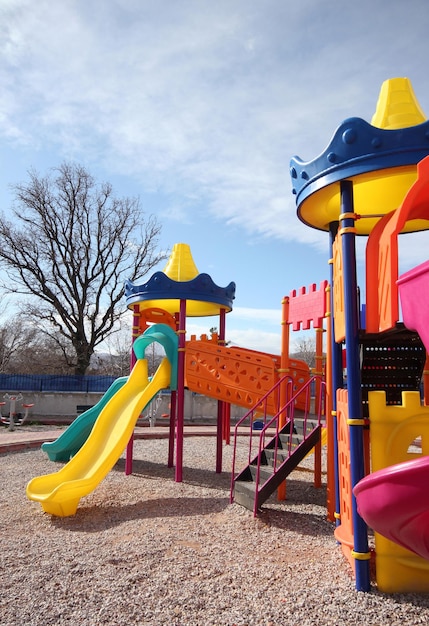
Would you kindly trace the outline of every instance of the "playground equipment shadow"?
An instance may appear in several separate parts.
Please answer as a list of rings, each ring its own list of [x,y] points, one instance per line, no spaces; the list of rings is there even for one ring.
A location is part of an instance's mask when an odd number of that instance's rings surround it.
[[[169,497],[161,497],[154,500],[142,500],[131,504],[123,505],[113,504],[102,507],[96,506],[89,506],[80,516],[78,522],[75,516],[63,518],[52,516],[51,521],[53,526],[73,532],[82,533],[82,532],[99,533],[101,528],[108,529],[119,527],[128,522],[180,517],[186,516],[191,517],[197,514],[204,514],[204,498],[182,498],[180,510],[177,505],[177,498]],[[229,500],[225,497],[211,498],[210,508],[205,515],[220,513],[228,506]]]

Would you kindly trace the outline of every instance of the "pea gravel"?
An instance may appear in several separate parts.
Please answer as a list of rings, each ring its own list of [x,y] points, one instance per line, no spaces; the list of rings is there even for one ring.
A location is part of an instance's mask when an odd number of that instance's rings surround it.
[[[124,456],[93,493],[82,499],[76,515],[69,518],[57,518],[44,514],[39,504],[26,499],[25,486],[32,477],[59,469],[60,465],[51,463],[40,449],[0,456],[1,478],[1,570],[0,621],[2,626],[123,625],[218,626],[297,626],[340,625],[403,626],[429,623],[429,595],[408,594],[384,595],[375,588],[369,593],[356,592],[350,569],[333,537],[333,524],[326,519],[325,490],[312,487],[311,457],[288,479],[287,502],[278,503],[273,496],[260,518],[254,519],[251,512],[229,502],[229,486],[232,446],[224,447],[224,474],[215,474],[215,439],[211,437],[192,437],[184,441],[184,482],[174,482],[174,469],[167,467],[167,440],[135,441],[134,473],[130,476],[124,476]]]

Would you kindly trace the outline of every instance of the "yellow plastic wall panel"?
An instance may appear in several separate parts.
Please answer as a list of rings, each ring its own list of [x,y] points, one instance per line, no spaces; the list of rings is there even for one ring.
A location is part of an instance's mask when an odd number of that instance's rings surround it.
[[[422,455],[429,455],[429,407],[422,406],[419,392],[413,391],[402,392],[402,405],[386,406],[386,393],[382,391],[369,391],[368,398],[371,444],[371,454],[372,472]],[[421,443],[421,452],[411,445],[416,439]]]
[[[429,407],[422,407],[419,392],[402,392],[402,406],[386,406],[386,395],[384,391],[375,391],[368,394],[371,446],[372,471],[374,471],[424,455],[429,455]],[[379,590],[388,593],[429,592],[429,562],[385,538],[378,533],[375,533],[376,561],[376,577]]]

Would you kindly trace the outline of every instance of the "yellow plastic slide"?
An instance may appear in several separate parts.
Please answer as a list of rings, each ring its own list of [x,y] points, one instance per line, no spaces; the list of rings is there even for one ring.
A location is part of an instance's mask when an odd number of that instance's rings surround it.
[[[159,391],[170,385],[171,367],[169,360],[165,356],[151,382],[148,378],[147,362],[144,358],[137,361],[125,385],[114,395],[101,412],[86,442],[72,459],[58,472],[34,478],[28,483],[26,492],[29,499],[40,502],[45,512],[62,517],[74,515],[81,498],[95,489],[112,468],[123,452],[132,435],[137,419],[144,408]]]

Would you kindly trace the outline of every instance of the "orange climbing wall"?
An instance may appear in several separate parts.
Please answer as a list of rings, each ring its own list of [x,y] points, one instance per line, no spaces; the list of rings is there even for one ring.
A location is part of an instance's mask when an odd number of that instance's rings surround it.
[[[334,533],[337,540],[341,543],[343,552],[354,571],[355,561],[352,553],[354,546],[354,534],[352,514],[352,489],[350,449],[350,427],[348,423],[349,416],[348,407],[348,391],[345,389],[337,389],[337,412],[338,464],[340,496],[340,525],[336,528]],[[370,460],[370,448],[369,431],[364,428],[363,437],[363,450],[364,458],[362,459],[365,474],[369,472]]]
[[[340,492],[340,524],[335,530],[335,537],[341,544],[343,553],[354,570],[355,563],[352,554],[354,543],[352,512],[352,488],[350,462],[350,446],[349,427],[347,423],[348,417],[348,392],[344,389],[337,389],[337,422],[338,444],[338,457]]]
[[[185,354],[185,384],[192,391],[249,409],[255,406],[259,401],[274,385],[278,379],[278,370],[280,366],[280,357],[242,348],[220,346],[208,340],[191,340],[186,343]],[[293,378],[295,390],[309,380],[309,369],[302,361],[290,360],[290,374]],[[273,415],[279,410],[278,399],[274,398],[266,409]]]

